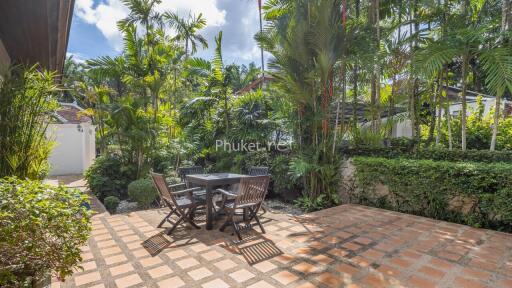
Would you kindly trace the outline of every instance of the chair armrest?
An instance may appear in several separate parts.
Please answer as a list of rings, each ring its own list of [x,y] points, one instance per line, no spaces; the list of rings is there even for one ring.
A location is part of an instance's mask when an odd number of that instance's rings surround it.
[[[179,183],[177,184],[169,185],[168,188],[170,188],[172,190],[179,190],[181,189],[176,189],[180,187],[185,187],[186,189],[186,183]]]
[[[202,188],[200,187],[194,187],[196,188],[192,188],[178,191],[174,192],[172,192],[173,194],[178,195],[190,193],[193,193],[191,192],[202,190]]]
[[[217,189],[213,192],[219,192],[224,195],[230,197],[235,197],[238,195],[236,194],[235,194],[223,189]]]

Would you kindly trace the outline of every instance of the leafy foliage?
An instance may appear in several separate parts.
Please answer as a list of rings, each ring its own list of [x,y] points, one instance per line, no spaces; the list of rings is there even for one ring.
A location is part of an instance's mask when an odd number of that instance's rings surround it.
[[[98,157],[85,173],[85,177],[87,181],[89,189],[103,202],[106,197],[113,196],[123,199],[126,199],[128,195],[126,191],[129,183],[135,179],[135,168],[131,166],[125,166],[119,157],[115,155],[107,155]]]
[[[47,162],[52,146],[51,142],[46,136],[47,127],[58,107],[56,100],[57,87],[55,83],[55,73],[39,72],[36,66],[31,67],[15,66],[10,69],[10,76],[0,82],[0,177],[11,176],[17,176],[21,178],[40,179],[46,175],[49,167]]]
[[[157,191],[151,179],[143,178],[144,179],[139,179],[132,182],[128,185],[128,194],[131,199],[138,203],[139,207],[143,208],[147,208],[155,201],[158,196]]]
[[[505,200],[510,194],[512,165],[503,163],[488,163],[451,162],[441,161],[355,157],[353,162],[356,168],[356,190],[352,192],[351,197],[358,203],[409,213],[481,227],[512,231],[511,213],[512,209],[510,201]],[[376,191],[377,184],[385,185],[387,190]]]
[[[81,261],[81,248],[86,242],[89,236],[90,228],[90,213],[84,204],[88,201],[88,196],[77,190],[68,189],[64,187],[54,187],[42,184],[38,181],[13,178],[2,178],[0,182],[0,242],[0,283],[2,287],[32,287],[32,284],[41,279],[47,274],[54,273],[61,279],[71,274]]]
[[[104,203],[106,210],[112,214],[116,212],[116,210],[119,205],[120,201],[118,197],[114,196],[109,196],[104,199]]]

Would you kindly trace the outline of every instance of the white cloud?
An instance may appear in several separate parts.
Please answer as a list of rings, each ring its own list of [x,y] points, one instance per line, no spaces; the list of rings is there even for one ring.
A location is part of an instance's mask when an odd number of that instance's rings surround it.
[[[202,13],[208,25],[201,33],[206,37],[210,45],[209,50],[197,53],[200,57],[211,58],[214,46],[214,38],[220,30],[224,30],[223,44],[224,56],[228,62],[236,62],[247,63],[253,61],[259,64],[259,50],[253,38],[254,34],[259,30],[259,23],[256,0],[164,0],[157,8],[158,12],[169,11],[174,11],[183,16],[187,16],[189,12],[194,15]],[[128,16],[129,10],[118,0],[76,0],[75,13],[82,20],[97,27],[108,41],[111,46],[118,51],[122,51],[122,37],[117,28],[116,22]]]
[[[68,57],[72,57],[75,62],[80,63],[85,63],[86,59],[86,58],[83,54],[74,52],[67,52],[66,55]]]

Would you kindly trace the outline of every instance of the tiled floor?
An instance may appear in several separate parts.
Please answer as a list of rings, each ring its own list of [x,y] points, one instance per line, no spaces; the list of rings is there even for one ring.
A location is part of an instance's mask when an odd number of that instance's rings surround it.
[[[208,231],[180,228],[170,237],[166,236],[163,229],[155,228],[159,221],[164,216],[165,210],[144,211],[125,215],[108,216],[101,214],[93,218],[93,231],[88,246],[83,248],[83,271],[77,272],[64,283],[53,283],[55,287],[185,287],[221,288],[226,287],[457,287],[512,287],[512,235],[486,230],[475,229],[465,226],[356,205],[345,205],[299,217],[267,213],[263,220],[267,234],[252,232],[241,242],[237,242],[230,232],[222,233],[217,230]]]

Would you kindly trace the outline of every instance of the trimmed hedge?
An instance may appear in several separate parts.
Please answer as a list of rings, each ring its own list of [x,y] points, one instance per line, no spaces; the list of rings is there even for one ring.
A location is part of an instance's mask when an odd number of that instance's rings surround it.
[[[149,208],[151,204],[157,199],[158,193],[151,179],[143,178],[145,179],[139,179],[132,182],[128,185],[128,194],[131,200],[137,202],[140,208]]]
[[[457,162],[462,161],[492,163],[497,162],[512,163],[512,151],[500,151],[478,150],[468,150],[464,151],[460,150],[450,150],[442,148],[420,148],[416,151],[398,148],[398,147],[356,147],[352,148],[346,148],[342,149],[342,153],[351,156],[369,156],[387,158],[391,159],[398,158],[421,159],[427,159],[439,161],[444,161]]]
[[[512,175],[512,164],[500,163],[471,163],[423,160],[374,158],[370,157],[353,157],[353,163],[356,167],[355,178],[355,188],[350,194],[352,202],[413,214],[475,226],[507,231],[512,231]]]

